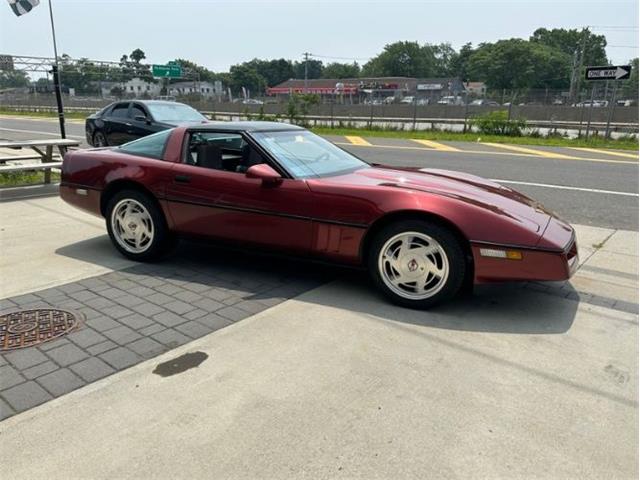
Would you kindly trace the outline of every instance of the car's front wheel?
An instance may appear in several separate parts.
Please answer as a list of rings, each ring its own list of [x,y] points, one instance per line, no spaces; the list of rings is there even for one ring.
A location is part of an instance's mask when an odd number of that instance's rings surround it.
[[[452,298],[462,287],[466,271],[466,256],[460,240],[451,230],[439,224],[421,220],[408,220],[391,224],[380,231],[372,241],[368,257],[368,269],[377,287],[396,304],[411,308],[425,309]]]
[[[147,194],[134,190],[123,190],[115,194],[108,202],[106,212],[107,229],[113,244],[124,256],[137,261],[152,261],[164,254],[172,244],[173,237],[168,229],[162,212],[157,205]]]

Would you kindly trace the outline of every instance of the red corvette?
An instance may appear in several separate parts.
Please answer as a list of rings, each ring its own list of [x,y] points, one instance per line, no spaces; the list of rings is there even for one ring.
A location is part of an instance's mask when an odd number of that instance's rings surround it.
[[[475,176],[450,171],[370,165],[313,133],[293,125],[265,122],[211,123],[194,126],[183,126],[153,134],[118,147],[81,150],[66,154],[62,170],[61,197],[70,204],[104,218],[113,244],[124,256],[141,261],[154,260],[167,251],[177,235],[196,235],[368,268],[376,285],[394,302],[409,307],[425,308],[453,297],[467,280],[474,283],[514,280],[564,280],[571,276],[579,264],[574,230],[535,201],[509,188]]]

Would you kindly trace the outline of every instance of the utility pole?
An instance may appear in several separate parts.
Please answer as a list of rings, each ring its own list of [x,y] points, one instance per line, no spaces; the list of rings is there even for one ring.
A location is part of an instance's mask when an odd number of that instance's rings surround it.
[[[584,64],[584,60],[586,47],[586,42],[589,32],[589,27],[587,26],[582,29],[582,35],[581,50],[579,60],[578,71],[576,77],[576,87],[575,91],[579,98],[582,76],[582,69]]]
[[[579,50],[577,47],[572,57],[572,74],[570,82],[569,100],[571,103],[575,103],[575,98],[576,86],[577,78],[579,74],[578,69],[578,64]]]
[[[308,52],[306,52],[302,55],[304,55],[305,66],[304,77],[304,93],[306,94],[308,91],[308,64],[309,56],[312,55]]]

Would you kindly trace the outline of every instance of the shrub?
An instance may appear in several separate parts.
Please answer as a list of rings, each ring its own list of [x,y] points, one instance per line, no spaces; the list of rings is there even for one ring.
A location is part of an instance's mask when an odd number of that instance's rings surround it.
[[[525,127],[525,120],[520,118],[516,119],[509,119],[507,110],[489,112],[472,119],[471,124],[475,126],[481,134],[490,135],[522,136],[522,132]]]
[[[298,124],[306,126],[307,122],[305,117],[309,114],[311,107],[320,103],[320,97],[316,94],[294,94],[290,96],[287,106],[286,114],[289,119],[290,123]]]

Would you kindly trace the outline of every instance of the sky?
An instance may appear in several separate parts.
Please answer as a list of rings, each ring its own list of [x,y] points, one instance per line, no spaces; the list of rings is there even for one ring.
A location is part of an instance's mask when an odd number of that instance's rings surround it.
[[[52,0],[59,54],[66,53],[75,58],[118,61],[122,55],[140,47],[146,54],[148,63],[164,63],[175,58],[186,58],[215,71],[227,71],[230,65],[256,58],[283,58],[300,60],[304,51],[320,56],[322,61],[357,61],[362,64],[382,50],[385,44],[401,40],[417,41],[421,44],[448,42],[457,49],[466,42],[479,43],[514,37],[527,38],[537,28],[581,28],[589,25],[595,33],[606,34],[609,45],[606,52],[614,64],[624,64],[638,55],[638,0],[543,0],[421,1],[299,0],[282,1],[106,0]],[[47,0],[24,16],[16,17],[5,0],[0,0],[0,53],[7,54],[53,57]]]

